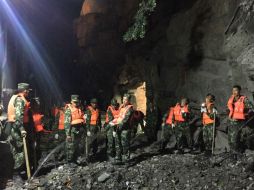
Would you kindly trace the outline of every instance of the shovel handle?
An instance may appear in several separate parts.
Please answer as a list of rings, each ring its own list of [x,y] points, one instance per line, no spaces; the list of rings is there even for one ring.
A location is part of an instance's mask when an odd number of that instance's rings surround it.
[[[23,139],[24,154],[25,154],[26,167],[28,180],[31,178],[31,174],[29,162],[28,154],[26,141],[26,137],[25,136],[21,138],[23,138]]]

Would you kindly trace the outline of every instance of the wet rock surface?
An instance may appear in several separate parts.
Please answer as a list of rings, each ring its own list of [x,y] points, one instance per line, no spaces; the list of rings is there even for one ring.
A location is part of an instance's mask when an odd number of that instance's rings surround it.
[[[204,154],[195,155],[193,154],[171,154],[167,153],[162,155],[150,147],[146,147],[151,150],[146,153],[141,149],[132,154],[131,160],[127,164],[121,165],[114,165],[110,162],[105,161],[101,162],[88,163],[88,165],[80,166],[73,164],[65,164],[53,169],[47,175],[38,177],[37,181],[29,185],[23,186],[19,183],[12,183],[8,189],[35,189],[35,186],[45,189],[53,190],[58,189],[141,189],[145,190],[150,189],[242,189],[254,189],[254,179],[253,175],[254,167],[254,155],[253,151],[247,151],[242,155],[238,155],[236,161],[230,154],[226,153],[209,157]]]

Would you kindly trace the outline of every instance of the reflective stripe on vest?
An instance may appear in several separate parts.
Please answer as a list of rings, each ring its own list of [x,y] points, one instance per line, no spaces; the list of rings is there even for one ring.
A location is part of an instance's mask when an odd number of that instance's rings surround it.
[[[185,113],[189,113],[188,109],[188,105],[186,105],[183,107],[180,106],[180,104],[177,104],[174,108],[174,117],[175,121],[182,122],[186,121],[185,120],[182,116],[182,114]],[[183,113],[182,112],[183,110]]]
[[[91,112],[90,125],[97,125],[98,120],[99,116],[99,110],[97,109],[92,108],[94,107],[88,106],[88,108],[90,111]]]
[[[64,111],[62,110],[59,111],[59,115],[58,128],[60,130],[64,130]]]
[[[42,119],[44,115],[37,113],[33,113],[33,119],[34,125],[36,132],[40,132],[44,130],[43,124],[42,123]]]
[[[243,96],[239,96],[241,97],[236,101],[234,103],[234,96],[231,96],[231,97],[228,102],[228,107],[230,111],[229,116],[230,117],[234,118],[232,119],[237,119],[244,120],[245,118],[244,110],[245,106],[244,103],[244,99],[247,97]]]
[[[214,123],[214,120],[210,118],[208,114],[204,112],[203,111],[202,117],[202,121],[203,125],[206,125]],[[215,104],[212,103],[210,103],[206,105],[206,109],[209,114],[210,112],[211,106]]]
[[[114,123],[119,124],[123,121],[126,116],[126,112],[127,113],[129,109],[133,107],[133,105],[128,105],[124,107],[122,105],[120,109],[118,118],[113,121]]]
[[[28,123],[29,121],[29,117],[28,113],[30,108],[30,102],[27,101],[25,97],[21,94],[16,94],[18,95],[13,95],[10,100],[8,105],[8,109],[7,113],[8,113],[7,115],[9,123],[10,122],[15,122],[15,109],[16,109],[14,105],[15,101],[17,97],[21,97],[24,102],[25,102],[25,106],[23,119],[23,123]]]
[[[172,120],[173,118],[174,113],[174,109],[172,106],[169,111],[169,113],[165,122],[166,124],[170,125],[174,122]]]
[[[109,106],[107,110],[107,113],[108,113],[109,109],[110,110],[112,114],[114,119],[118,117],[120,112],[120,111],[118,108],[117,110],[111,106]],[[106,114],[106,121],[104,122],[108,123],[109,121],[109,119],[108,114]]]
[[[79,108],[71,106],[73,105],[68,105],[68,106],[71,111],[71,125],[79,124],[84,123],[84,114],[82,110]]]

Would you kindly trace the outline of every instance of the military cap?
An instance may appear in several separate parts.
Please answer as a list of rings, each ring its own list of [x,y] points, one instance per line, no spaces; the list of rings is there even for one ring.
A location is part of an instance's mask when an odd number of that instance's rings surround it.
[[[27,83],[18,83],[18,90],[27,90],[31,91],[33,89],[30,89],[30,85]]]
[[[112,99],[111,101],[111,105],[116,106],[118,105],[116,104],[118,104],[116,99]]]
[[[96,98],[92,98],[90,101],[90,103],[98,103],[97,99]]]
[[[71,95],[71,101],[76,102],[80,101],[79,100],[79,95]]]

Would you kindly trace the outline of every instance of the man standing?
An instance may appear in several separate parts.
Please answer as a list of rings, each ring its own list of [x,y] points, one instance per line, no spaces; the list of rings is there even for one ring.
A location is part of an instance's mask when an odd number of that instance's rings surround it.
[[[248,99],[246,96],[241,95],[241,87],[237,85],[234,85],[232,91],[232,95],[229,99],[227,105],[230,112],[229,113],[229,119],[231,124],[228,129],[228,138],[230,149],[233,153],[239,152],[241,151],[240,146],[240,141],[243,130],[244,129],[246,128],[246,117],[248,113],[248,111],[253,110],[254,110],[254,106],[253,105]]]
[[[186,138],[187,142],[187,147],[190,148],[191,148],[192,144],[191,132],[189,123],[191,119],[191,115],[188,104],[189,104],[189,100],[187,98],[183,98],[182,97],[180,105],[178,102],[174,108],[173,124],[174,122],[175,124],[175,132],[177,144],[177,147],[178,151],[182,152],[182,150],[184,147],[184,141]]]
[[[68,163],[69,162],[75,162],[82,152],[80,149],[80,144],[82,140],[84,146],[84,136],[85,132],[84,117],[84,112],[81,110],[80,105],[79,95],[71,95],[71,103],[66,106],[66,108],[64,118],[64,127],[66,135],[67,158]]]
[[[207,94],[205,101],[206,102],[202,104],[201,109],[202,118],[203,128],[202,132],[203,136],[204,146],[205,144],[205,149],[207,153],[211,153],[213,140],[214,136],[213,131],[214,130],[213,128],[216,121],[216,117],[217,111],[214,104],[215,100],[215,96],[211,94]]]
[[[86,155],[90,157],[93,155],[93,156],[96,154],[98,147],[97,141],[98,133],[99,132],[101,127],[101,123],[100,112],[98,108],[98,103],[97,99],[93,98],[90,102],[90,106],[87,107],[86,112],[86,124],[88,143],[88,149],[87,151],[89,155]]]
[[[18,86],[18,93],[12,96],[9,102],[8,107],[8,124],[10,128],[10,133],[8,139],[8,140],[10,144],[10,149],[14,159],[14,169],[21,169],[25,162],[25,156],[23,150],[23,142],[22,138],[27,136],[28,133],[29,137],[32,130],[29,127],[29,114],[30,104],[27,100],[28,95],[30,90],[29,85],[30,84],[24,83],[19,83]]]
[[[106,114],[106,121],[105,125],[107,133],[107,152],[109,160],[110,158],[115,156],[115,140],[116,134],[115,130],[113,126],[109,125],[109,123],[115,119],[117,119],[119,115],[119,104],[118,104],[116,99],[112,99],[111,101],[111,105],[108,108]]]
[[[130,119],[134,111],[133,109],[133,105],[130,102],[130,98],[132,97],[128,94],[125,94],[123,97],[123,103],[120,108],[119,116],[111,122],[110,123],[111,126],[115,126],[116,130],[116,161],[119,162],[123,162],[127,161],[130,157],[130,140],[131,132]]]

